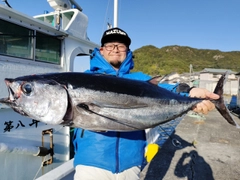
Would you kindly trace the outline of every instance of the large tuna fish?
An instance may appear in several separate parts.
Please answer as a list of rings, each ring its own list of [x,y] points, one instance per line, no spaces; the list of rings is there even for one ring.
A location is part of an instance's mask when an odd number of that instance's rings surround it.
[[[6,84],[9,92],[9,97],[0,100],[1,103],[5,103],[17,112],[21,114],[42,122],[50,124],[59,124],[91,130],[98,131],[128,131],[141,130],[153,127],[176,118],[186,113],[190,110],[203,99],[185,97],[171,92],[158,86],[154,78],[147,82],[121,78],[108,75],[79,73],[71,73],[63,73],[43,74],[19,77],[15,79],[5,79]],[[237,126],[226,107],[222,98],[225,75],[219,80],[215,92],[222,97],[218,100],[213,101],[219,111],[230,124]]]

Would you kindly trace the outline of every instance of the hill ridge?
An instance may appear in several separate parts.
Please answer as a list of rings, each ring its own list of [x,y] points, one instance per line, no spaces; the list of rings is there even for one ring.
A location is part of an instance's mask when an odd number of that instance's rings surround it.
[[[188,72],[191,64],[195,72],[203,70],[205,68],[228,69],[238,72],[240,71],[240,51],[236,51],[224,52],[219,50],[203,49],[191,48],[193,47],[175,45],[169,46],[165,46],[161,48],[158,48],[152,45],[147,45],[133,51],[135,64],[135,67],[133,71],[141,71],[147,74],[152,75],[162,75],[171,73],[176,72],[180,74]]]

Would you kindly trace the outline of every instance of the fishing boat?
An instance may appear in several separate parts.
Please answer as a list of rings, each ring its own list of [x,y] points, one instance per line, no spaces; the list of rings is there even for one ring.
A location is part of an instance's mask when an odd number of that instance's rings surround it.
[[[6,2],[7,5],[0,5],[0,98],[7,97],[8,93],[4,82],[4,78],[12,78],[25,75],[40,73],[58,72],[73,71],[74,60],[78,57],[88,57],[92,50],[99,45],[90,41],[87,35],[88,18],[82,11],[81,7],[73,1],[57,0],[48,0],[49,4],[53,9],[53,12],[46,13],[31,17],[14,9]],[[55,126],[47,125],[26,117],[21,116],[13,111],[12,109],[0,104],[0,157],[1,167],[0,169],[1,179],[17,180],[22,179],[36,179],[40,177],[71,159],[71,146],[70,140],[71,133],[69,127]]]

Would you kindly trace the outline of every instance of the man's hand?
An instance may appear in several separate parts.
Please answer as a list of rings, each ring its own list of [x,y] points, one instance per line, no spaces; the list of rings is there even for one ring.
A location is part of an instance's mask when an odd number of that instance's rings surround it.
[[[215,99],[219,99],[219,95],[213,93],[205,89],[201,88],[193,88],[189,93],[190,97],[204,98]],[[207,100],[203,100],[202,102],[198,103],[194,109],[193,110],[194,112],[206,114],[210,111],[214,109],[215,107],[215,106],[211,101]]]

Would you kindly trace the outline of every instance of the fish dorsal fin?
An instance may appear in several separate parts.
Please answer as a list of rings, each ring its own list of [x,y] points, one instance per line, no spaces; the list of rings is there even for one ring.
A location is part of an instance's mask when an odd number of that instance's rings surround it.
[[[148,82],[152,84],[157,85],[160,83],[163,83],[169,81],[170,77],[175,74],[177,73],[169,73],[171,74],[167,74],[162,76],[161,75],[153,77],[152,79],[148,80]]]
[[[155,85],[158,85],[161,81],[163,77],[161,76],[156,76],[147,81],[148,82]]]

